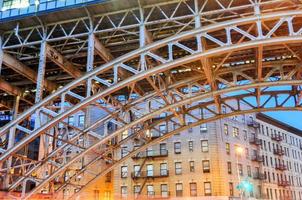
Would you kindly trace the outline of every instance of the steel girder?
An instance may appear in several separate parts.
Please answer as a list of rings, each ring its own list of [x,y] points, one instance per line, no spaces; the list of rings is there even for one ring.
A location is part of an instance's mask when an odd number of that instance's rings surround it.
[[[61,141],[63,145],[50,145],[46,156],[39,161],[22,161],[16,169],[19,173],[5,174],[11,177],[11,183],[9,189],[12,191],[25,184],[29,179],[37,183],[37,187],[22,197],[27,198],[44,187],[51,191],[46,185],[64,175],[64,171],[83,156],[92,156],[91,161],[83,168],[82,173],[92,164],[99,161],[108,160],[113,165],[94,175],[91,180],[104,174],[121,162],[121,158],[110,159],[109,155],[127,141],[139,136],[142,147],[136,150],[132,150],[128,157],[145,148],[177,132],[192,126],[229,115],[247,113],[252,111],[300,109],[301,103],[300,87],[302,83],[299,78],[300,70],[299,60],[294,56],[281,60],[272,57],[268,60],[261,60],[261,78],[255,73],[259,68],[259,62],[246,62],[235,67],[216,67],[212,72],[213,79],[217,84],[217,90],[212,90],[203,71],[194,67],[195,61],[205,57],[209,58],[233,51],[247,50],[261,45],[265,48],[270,48],[276,45],[281,46],[301,42],[302,27],[300,23],[294,23],[295,18],[299,18],[302,14],[299,10],[259,15],[227,21],[207,26],[177,35],[154,43],[120,57],[90,72],[49,96],[22,114],[15,120],[0,130],[1,138],[13,128],[29,134],[12,148],[7,150],[0,156],[0,160],[3,165],[3,173],[7,172],[6,161],[18,157],[18,151],[34,139],[42,135]],[[82,129],[67,125],[66,119],[71,115],[91,105],[104,110],[108,115],[99,119],[97,123]],[[148,131],[158,133],[157,125],[165,120],[177,124],[180,128],[152,141],[144,132]],[[188,64],[192,64],[188,71],[193,70],[201,75],[196,78],[189,78],[187,82],[180,84],[169,78],[169,74],[178,73],[183,73],[179,67]],[[110,151],[100,151],[95,158],[91,151],[103,145],[126,130],[131,131],[131,136],[126,140],[118,141],[118,145],[110,145]],[[109,121],[115,124],[119,127],[117,131],[102,138],[92,130],[96,127]],[[225,95],[236,91],[244,91],[249,95],[232,95],[231,99],[244,102],[250,106],[246,111],[227,103]],[[27,129],[22,122],[30,117],[37,112],[41,122],[41,126],[34,130]],[[212,113],[209,118],[195,118],[189,113],[191,108],[203,108]],[[228,113],[219,113],[217,108],[213,107],[213,96],[219,96],[221,100],[219,106],[225,105],[232,110]],[[139,94],[134,91],[135,86],[140,85],[143,81],[147,82],[153,89],[146,94]],[[91,144],[80,145],[74,142],[84,134],[88,134],[96,140]],[[80,153],[74,156],[68,161],[63,159],[65,152],[71,147],[77,149]],[[295,90],[279,91],[266,89],[278,85],[287,85],[294,86]],[[76,88],[82,88],[87,84],[96,83],[100,84],[95,88],[85,87],[88,97],[76,92]],[[269,31],[263,31],[258,24],[262,24],[268,22],[275,22]],[[224,32],[226,37],[224,42],[211,34],[218,30]],[[73,106],[67,106],[66,96],[78,99],[79,103]],[[99,77],[104,72],[111,72],[110,82]],[[128,121],[123,120],[125,114],[130,112],[134,115],[134,120]],[[255,105],[246,100],[247,96],[259,98]],[[152,120],[164,112],[168,114],[166,118],[156,121]],[[213,44],[205,48],[200,39],[210,40]],[[126,99],[122,101],[116,98],[118,94],[123,94],[128,90]],[[120,76],[119,70],[123,70],[134,75],[128,77]],[[249,33],[244,29],[247,27],[257,26],[255,33]],[[276,104],[271,108],[265,106],[271,99],[275,99]],[[58,137],[58,135],[66,136],[66,132],[72,132],[72,138],[66,139]],[[175,48],[182,49],[183,54],[175,56],[174,52]],[[66,182],[54,188],[59,190],[70,184]],[[40,175],[39,172],[51,168],[48,175]],[[244,39],[234,37],[234,32],[241,33]],[[167,55],[159,55],[162,49],[167,49]],[[193,41],[193,47],[184,44],[188,41]],[[288,95],[281,101],[277,96]],[[187,117],[195,122],[189,125]],[[286,27],[288,31],[277,31]],[[288,106],[290,101],[295,102]],[[57,102],[58,107],[53,106]],[[147,61],[152,63],[147,65]],[[193,104],[199,102],[197,106]],[[151,105],[146,108],[146,104]],[[266,96],[270,97],[263,100]]]
[[[254,2],[247,0],[237,0],[226,3],[219,0],[202,2],[190,0],[173,0],[162,3],[150,5],[143,5],[128,9],[116,11],[111,11],[93,16],[93,33],[102,39],[102,43],[109,47],[119,46],[123,44],[130,44],[137,43],[140,39],[139,27],[143,23],[154,39],[158,40],[170,36],[175,35],[186,30],[191,30],[195,28],[194,24],[195,16],[199,15],[203,24],[210,24],[236,18],[239,16],[248,16],[254,14]],[[53,47],[60,49],[62,53],[72,54],[80,52],[87,49],[88,34],[91,32],[89,24],[89,16],[85,17],[52,23],[43,22],[46,26],[47,33],[46,42],[51,43],[57,42]],[[27,48],[40,44],[43,40],[42,31],[43,27],[41,25],[30,27],[18,27],[18,32],[12,31],[6,31],[3,36],[3,49],[13,51],[17,47],[16,54],[20,59],[27,59],[31,57],[37,58],[38,56],[33,51],[30,55],[29,52],[22,54]],[[259,6],[263,12],[278,11],[301,6],[300,4],[285,0],[269,0],[258,2]],[[143,17],[139,15],[142,9]],[[200,3],[197,6],[195,2]]]

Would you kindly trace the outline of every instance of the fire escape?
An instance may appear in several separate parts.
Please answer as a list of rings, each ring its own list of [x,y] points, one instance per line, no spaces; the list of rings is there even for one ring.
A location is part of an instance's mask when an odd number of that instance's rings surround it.
[[[140,197],[145,186],[148,180],[153,180],[159,178],[164,178],[169,176],[169,172],[168,169],[164,169],[154,170],[153,166],[152,165],[152,170],[148,170],[148,169],[144,171],[144,167],[147,168],[146,162],[149,160],[154,161],[154,160],[164,158],[168,156],[168,150],[166,149],[152,150],[154,149],[148,149],[145,151],[141,152],[131,158],[135,161],[136,164],[139,160],[142,160],[140,165],[139,170],[132,172],[131,175],[132,180],[137,184],[137,183],[141,183],[139,191],[135,194],[135,199],[140,199]],[[151,140],[160,137],[161,133],[157,133],[153,133],[149,136]],[[148,195],[154,196],[154,194],[149,193],[146,195],[150,196]]]
[[[273,150],[273,154],[277,157],[278,157],[278,162],[274,163],[276,164],[275,169],[281,172],[280,175],[282,176],[278,177],[278,182],[277,184],[279,187],[286,188],[290,186],[291,186],[291,184],[289,180],[287,180],[285,173],[285,172],[287,169],[288,171],[287,166],[284,162],[283,156],[285,155],[285,151],[280,144],[280,143],[283,139],[281,135],[275,133],[271,135],[271,139],[277,143],[277,144]],[[282,196],[284,197],[280,199],[284,199],[288,200],[292,199],[291,197],[287,196]]]
[[[259,181],[261,185],[261,188],[263,188],[262,183],[263,185],[263,180],[265,180],[265,176],[262,172],[261,173],[264,160],[263,154],[262,156],[260,153],[260,149],[262,142],[258,137],[260,126],[260,124],[254,120],[251,120],[247,122],[247,125],[252,128],[255,132],[249,140],[249,142],[250,144],[255,146],[256,147],[256,151],[251,155],[251,161],[256,162],[260,165],[259,166],[258,170],[253,173],[253,179]],[[258,191],[260,192],[260,198],[263,194],[262,191]]]

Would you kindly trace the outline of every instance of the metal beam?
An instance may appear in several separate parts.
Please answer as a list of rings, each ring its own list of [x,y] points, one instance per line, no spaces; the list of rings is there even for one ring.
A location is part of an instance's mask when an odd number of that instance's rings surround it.
[[[55,49],[48,44],[46,44],[46,56],[50,59],[60,67],[71,76],[74,78],[79,78],[83,73],[75,66],[69,61],[61,54]]]
[[[4,53],[3,56],[3,64],[12,69],[21,75],[22,75],[30,80],[35,83],[37,83],[37,73],[29,67],[22,63],[12,56],[7,53]],[[53,91],[57,89],[58,88],[57,84],[47,80],[45,80],[45,88],[49,91]]]
[[[95,51],[104,61],[108,62],[114,59],[113,55],[110,52],[96,37],[95,35],[91,36],[94,38],[94,43]]]

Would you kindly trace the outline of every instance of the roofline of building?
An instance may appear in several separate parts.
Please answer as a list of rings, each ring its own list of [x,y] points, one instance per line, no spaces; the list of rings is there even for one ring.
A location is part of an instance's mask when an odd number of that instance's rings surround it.
[[[256,116],[257,119],[270,124],[282,129],[289,132],[297,135],[301,137],[302,137],[302,130],[299,129],[290,125],[280,121],[274,118],[262,113],[257,113]]]

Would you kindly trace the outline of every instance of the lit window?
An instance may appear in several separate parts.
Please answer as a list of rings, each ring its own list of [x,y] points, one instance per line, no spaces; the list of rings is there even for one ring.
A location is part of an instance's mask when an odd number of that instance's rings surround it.
[[[178,175],[182,174],[182,167],[181,162],[175,162],[175,174]]]
[[[189,151],[192,152],[193,152],[193,141],[189,141],[188,143],[189,147]]]
[[[183,195],[183,187],[182,183],[176,183],[176,197],[182,197]]]
[[[190,172],[194,172],[195,170],[195,168],[194,161],[190,161],[189,163],[190,167]]]
[[[123,198],[127,198],[128,192],[127,186],[121,186],[121,197]]]
[[[211,186],[211,182],[205,182],[204,185],[204,190],[205,196],[211,196],[212,195]]]
[[[166,184],[161,184],[161,197],[163,198],[167,198],[169,195],[168,189],[168,185]]]
[[[228,129],[228,125],[226,124],[224,124],[224,134],[227,135],[229,134]]]
[[[233,127],[233,137],[239,137],[239,128],[235,127]]]
[[[127,130],[123,132],[122,133],[122,140],[128,137],[128,131]]]
[[[210,171],[210,161],[208,160],[204,160],[203,162],[202,160],[203,172],[205,173],[209,173]]]
[[[80,127],[84,127],[85,120],[85,116],[83,115],[79,115],[78,122],[78,126]]]
[[[230,144],[228,143],[226,143],[226,152],[229,156],[230,152]]]
[[[201,143],[201,148],[202,152],[208,152],[209,151],[208,142],[207,140],[202,140]]]
[[[181,152],[181,142],[175,142],[174,145],[174,150],[175,154],[180,154]]]
[[[126,178],[128,175],[128,167],[126,166],[122,166],[121,169],[121,178]]]
[[[190,183],[190,196],[197,196],[197,184],[195,183]]]

